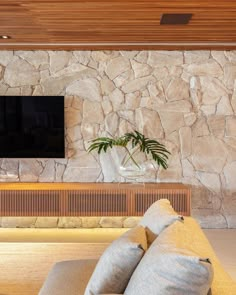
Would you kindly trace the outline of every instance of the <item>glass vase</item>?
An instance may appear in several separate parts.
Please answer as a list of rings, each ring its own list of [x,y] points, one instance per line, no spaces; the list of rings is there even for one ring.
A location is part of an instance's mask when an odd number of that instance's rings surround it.
[[[140,152],[139,148],[130,148],[116,147],[113,152],[113,158],[116,164],[117,170],[118,173],[121,179],[121,182],[141,183],[143,182],[142,180],[145,175],[147,171],[147,160],[146,155],[142,152]]]

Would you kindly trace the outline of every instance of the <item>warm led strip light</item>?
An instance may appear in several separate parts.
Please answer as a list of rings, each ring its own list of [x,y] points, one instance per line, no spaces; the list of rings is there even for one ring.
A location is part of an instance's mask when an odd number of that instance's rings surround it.
[[[6,43],[0,43],[0,47],[3,46],[193,46],[191,45],[200,46],[210,46],[208,45],[215,46],[236,46],[236,42],[182,42],[184,43],[178,42],[136,42],[138,43],[121,42],[117,43],[113,42],[88,43],[33,43],[21,42],[17,43],[8,42]]]

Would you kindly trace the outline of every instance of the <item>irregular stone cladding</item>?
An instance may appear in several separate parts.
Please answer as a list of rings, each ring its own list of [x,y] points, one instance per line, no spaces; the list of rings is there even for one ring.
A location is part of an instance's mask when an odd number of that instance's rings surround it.
[[[236,116],[236,51],[29,51],[0,51],[0,95],[65,95],[66,159],[0,159],[0,182],[115,182],[122,181],[118,175],[110,153],[105,155],[89,154],[85,152],[90,140],[101,135],[121,135],[128,131],[136,129],[148,136],[156,139],[165,144],[172,154],[169,160],[169,168],[165,170],[161,169],[148,175],[143,181],[160,182],[182,182],[192,186],[192,215],[198,219],[202,227],[215,228],[236,228]],[[135,219],[120,218],[112,220],[108,218],[94,218],[90,220],[86,218],[48,218],[2,218],[2,227],[85,227],[133,226],[137,223]]]

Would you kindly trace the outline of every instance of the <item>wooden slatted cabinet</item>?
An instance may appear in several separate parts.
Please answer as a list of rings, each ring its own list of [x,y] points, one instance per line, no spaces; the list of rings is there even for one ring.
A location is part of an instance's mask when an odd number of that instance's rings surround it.
[[[159,199],[166,198],[170,200],[174,208],[178,213],[186,216],[190,215],[191,190],[188,186],[178,183],[168,183],[156,184],[158,183],[137,184],[101,183],[8,183],[4,184],[0,184],[0,216],[141,216],[152,203]]]

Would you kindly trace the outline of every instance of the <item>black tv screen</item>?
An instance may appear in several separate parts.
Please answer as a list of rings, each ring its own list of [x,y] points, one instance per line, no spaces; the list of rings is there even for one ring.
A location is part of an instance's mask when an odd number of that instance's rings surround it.
[[[0,96],[0,158],[65,158],[64,135],[64,97],[58,96]]]

